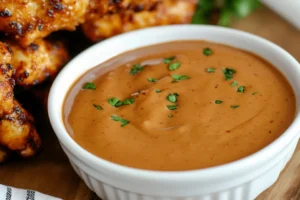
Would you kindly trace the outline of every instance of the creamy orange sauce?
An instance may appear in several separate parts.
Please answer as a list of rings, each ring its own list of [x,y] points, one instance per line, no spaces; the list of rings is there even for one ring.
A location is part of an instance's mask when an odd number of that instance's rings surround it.
[[[119,164],[137,168],[156,170],[187,170],[204,168],[219,165],[240,159],[256,152],[272,142],[284,132],[293,120],[295,112],[295,98],[291,87],[283,75],[267,62],[257,56],[247,52],[227,46],[203,41],[179,41],[141,48],[119,55],[112,59],[91,70],[78,80],[71,89],[65,101],[63,116],[68,132],[78,144],[88,151],[102,158]],[[133,104],[115,107],[108,103],[108,99],[116,97],[121,101],[134,97]],[[165,64],[163,58],[177,56],[171,63],[178,62],[182,65],[174,71],[169,71],[169,64]],[[223,71],[226,67],[236,71],[231,80],[226,80]],[[171,75],[186,75],[190,79],[173,82]],[[144,68],[134,75],[130,73],[134,64],[139,64]],[[86,82],[92,82],[96,85],[96,90],[82,89]],[[117,116],[130,122],[123,127],[121,122],[112,120],[111,116]],[[177,102],[173,103],[168,100],[167,95],[178,93]],[[203,50],[208,47],[213,53],[208,56],[204,55]],[[178,105],[177,109],[169,110],[167,105]],[[148,82],[149,78],[157,79],[157,82]],[[239,88],[244,85],[244,92],[238,92]],[[211,73],[207,73],[207,68],[214,68]],[[234,81],[239,84],[232,87]]]

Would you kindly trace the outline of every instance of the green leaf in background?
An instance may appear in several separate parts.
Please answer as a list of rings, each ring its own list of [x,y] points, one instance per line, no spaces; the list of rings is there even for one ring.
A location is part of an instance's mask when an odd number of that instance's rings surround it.
[[[220,9],[220,14],[219,19],[217,23],[218,25],[225,26],[229,26],[231,22],[234,15],[233,2],[237,0],[223,0],[223,4],[221,8]]]
[[[257,8],[261,5],[260,4],[259,0],[218,0],[220,1],[212,0],[198,0],[198,5],[195,12],[191,23],[194,24],[208,24],[212,22],[212,19],[214,14],[216,10],[219,10],[219,16],[217,20],[217,25],[225,26],[229,26],[234,18],[242,18],[247,16]]]
[[[232,10],[230,9],[224,9],[222,10],[221,11],[220,16],[218,21],[218,25],[223,26],[229,26],[232,20],[233,14]]]
[[[234,11],[235,15],[236,16],[240,18],[246,17],[247,16],[259,6],[260,4],[259,0],[231,0],[232,7]]]
[[[198,0],[198,5],[195,12],[191,23],[194,24],[208,24],[212,15],[212,13],[215,7],[216,1],[214,0]]]

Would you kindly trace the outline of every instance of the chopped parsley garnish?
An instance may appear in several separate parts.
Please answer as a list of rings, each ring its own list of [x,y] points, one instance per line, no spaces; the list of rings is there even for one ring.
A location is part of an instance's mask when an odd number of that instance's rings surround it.
[[[148,78],[147,80],[150,82],[157,82],[158,80],[154,78]]]
[[[168,117],[171,118],[174,116],[171,114],[169,114]]]
[[[238,105],[231,105],[230,107],[234,109],[241,107]]]
[[[215,68],[208,68],[207,67],[206,72],[210,73],[214,73],[215,72]]]
[[[253,92],[252,95],[254,95],[258,94],[258,92]]]
[[[103,109],[100,105],[94,104],[92,105],[98,110],[102,110]]]
[[[212,55],[213,52],[212,51],[210,48],[205,48],[203,49],[203,53],[205,56],[209,56]]]
[[[178,62],[175,62],[171,64],[169,64],[169,70],[172,71],[173,71],[177,69],[181,66],[180,62],[176,61]]]
[[[244,86],[240,86],[239,88],[238,86],[237,92],[244,93],[245,91],[245,87]]]
[[[180,96],[176,93],[172,94],[169,94],[166,98],[167,100],[173,103],[177,102],[177,97]]]
[[[160,93],[162,91],[160,89],[156,89],[155,91],[156,93]]]
[[[124,101],[120,101],[118,98],[114,97],[115,98],[109,98],[108,101],[109,104],[115,107],[119,107],[123,105],[129,105],[133,103],[135,102],[133,101],[135,101],[133,97],[129,99],[125,99]]]
[[[234,74],[237,72],[233,69],[229,68],[225,68],[224,70],[223,68],[223,73],[225,77],[226,80],[231,80],[233,78],[233,74]]]
[[[220,104],[224,101],[221,100],[215,100],[215,104]]]
[[[115,98],[109,98],[108,101],[109,104],[115,107],[118,107],[116,106],[118,102],[120,102],[118,98],[114,97]],[[121,103],[122,103],[122,102],[121,101]]]
[[[177,57],[175,56],[171,56],[173,57],[164,58],[164,62],[165,64],[169,64]]]
[[[173,110],[177,109],[178,105],[167,105],[167,107],[169,110]]]
[[[238,86],[238,82],[236,81],[235,81],[230,85],[233,87]]]
[[[121,122],[121,126],[123,127],[130,123],[129,121],[114,115],[110,117],[112,118],[111,119],[118,122]]]
[[[96,88],[95,84],[91,82],[88,82],[84,84],[83,89],[86,89],[95,90]]]
[[[118,101],[115,105],[115,107],[119,107],[123,105],[123,102],[122,101]]]
[[[143,68],[140,64],[134,64],[130,71],[130,74],[134,75],[138,73],[139,72],[144,70],[144,66]]]
[[[133,97],[129,99],[126,99],[122,102],[124,106],[125,105],[129,105],[134,103],[135,99]]]
[[[190,78],[189,76],[183,75],[171,75],[174,80],[171,82],[177,82],[181,80],[186,80]]]

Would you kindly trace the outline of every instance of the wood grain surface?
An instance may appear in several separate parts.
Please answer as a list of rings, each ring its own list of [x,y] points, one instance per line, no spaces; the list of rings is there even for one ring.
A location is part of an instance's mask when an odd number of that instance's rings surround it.
[[[0,184],[10,185],[14,187],[31,189],[68,200],[99,200],[94,193],[90,191],[75,173],[71,167],[56,138],[48,122],[47,116],[41,114],[37,120],[39,129],[44,142],[44,148],[42,152],[34,158],[29,160],[17,160],[4,164],[0,165]],[[292,54],[300,62],[300,32],[267,8],[262,7],[250,16],[234,23],[233,27],[242,30],[264,37],[282,47]],[[274,185],[259,196],[256,200],[300,200],[300,142],[292,158]]]

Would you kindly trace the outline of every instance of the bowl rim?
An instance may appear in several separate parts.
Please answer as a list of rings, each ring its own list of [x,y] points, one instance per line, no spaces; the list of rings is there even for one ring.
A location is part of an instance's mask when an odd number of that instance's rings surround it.
[[[92,154],[77,144],[67,132],[65,126],[57,117],[57,113],[62,114],[62,109],[58,112],[54,108],[56,103],[55,98],[55,93],[61,87],[60,85],[63,81],[63,77],[70,72],[76,61],[85,55],[100,48],[106,43],[133,35],[153,31],[162,31],[170,29],[176,30],[182,28],[196,29],[198,30],[203,29],[211,31],[215,31],[228,32],[233,35],[238,35],[247,39],[259,41],[263,45],[275,49],[284,57],[289,60],[290,66],[300,74],[300,66],[296,59],[292,57],[289,53],[277,45],[267,40],[253,34],[242,31],[229,28],[212,26],[210,25],[167,25],[169,26],[152,27],[121,34],[102,41],[93,45],[79,54],[70,61],[57,76],[51,87],[48,100],[48,113],[52,127],[60,142],[74,155],[90,167],[98,171],[100,169],[104,169],[120,175],[129,176],[133,178],[140,179],[171,181],[176,181],[180,180],[184,182],[189,181],[218,179],[234,172],[240,172],[252,165],[258,165],[276,156],[294,139],[298,139],[298,132],[300,121],[300,113],[298,108],[294,120],[285,132],[281,136],[271,143],[255,153],[241,159],[225,164],[207,168],[182,171],[158,171],[141,169],[124,166],[103,159]],[[90,69],[94,67],[88,67],[85,72]],[[62,108],[63,104],[58,106]],[[72,87],[68,84],[68,88]],[[296,89],[292,86],[293,90]],[[141,45],[142,47],[146,45]]]

